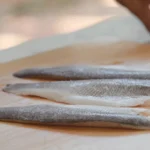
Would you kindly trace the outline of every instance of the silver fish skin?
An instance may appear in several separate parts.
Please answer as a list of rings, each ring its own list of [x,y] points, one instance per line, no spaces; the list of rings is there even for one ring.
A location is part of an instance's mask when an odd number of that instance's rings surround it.
[[[3,90],[4,92],[11,93],[19,95],[28,95],[37,96],[51,100],[64,103],[78,105],[97,105],[104,106],[123,107],[127,107],[149,105],[150,103],[150,80],[145,80],[123,79],[102,79],[100,80],[89,80],[67,81],[57,81],[47,82],[31,83],[27,83],[11,84],[4,87]]]
[[[150,118],[141,114],[131,113],[132,111],[128,108],[119,108],[115,109],[107,107],[106,108],[86,106],[82,106],[78,105],[79,106],[59,105],[30,105],[32,106],[16,107],[1,107],[0,110],[0,120],[3,121],[16,122],[32,124],[53,125],[59,125],[64,126],[62,125],[73,126],[77,126],[98,127],[102,127],[119,128],[140,129],[150,129]],[[137,108],[132,108],[133,111],[135,109],[135,113]]]
[[[136,71],[121,69],[110,68],[98,66],[90,65],[71,65],[69,66],[60,66],[48,68],[30,68],[22,70],[19,71],[14,73],[13,76],[20,78],[43,79],[46,80],[78,80],[97,79],[150,79],[150,71]]]

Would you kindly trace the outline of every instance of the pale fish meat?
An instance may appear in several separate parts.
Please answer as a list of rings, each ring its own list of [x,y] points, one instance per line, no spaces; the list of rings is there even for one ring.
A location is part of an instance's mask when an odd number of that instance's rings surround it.
[[[149,114],[150,116],[149,110],[141,108],[117,108],[94,106],[72,105],[30,105],[32,106],[16,107],[1,107],[0,110],[0,120],[3,121],[16,122],[33,124],[54,125],[58,125],[77,126],[98,127],[122,128],[141,129],[150,129],[150,121]]]
[[[150,80],[146,80],[124,79],[102,79],[100,80],[88,80],[66,81],[55,81],[49,82],[29,83],[9,84],[4,87],[3,90],[5,92],[11,93],[19,95],[28,95],[37,96],[55,101],[69,104],[92,105],[110,106],[117,107],[125,107],[149,105],[150,103]]]
[[[31,68],[18,71],[13,74],[15,77],[24,78],[38,79],[53,80],[74,80],[93,79],[150,79],[150,71],[130,70],[120,69],[98,66],[86,65],[73,65],[69,66],[62,66],[47,68]]]

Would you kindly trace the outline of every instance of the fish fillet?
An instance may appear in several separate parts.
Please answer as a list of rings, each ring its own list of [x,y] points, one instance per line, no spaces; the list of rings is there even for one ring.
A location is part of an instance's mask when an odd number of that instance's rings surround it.
[[[149,105],[150,103],[150,80],[145,80],[123,79],[102,79],[100,80],[89,80],[67,81],[56,81],[48,82],[30,83],[26,83],[10,84],[4,87],[3,90],[5,92],[11,93],[19,95],[30,95],[37,96],[52,100],[59,102],[67,103],[69,104],[92,105],[111,106],[116,107],[120,106],[121,107],[126,107],[144,105]]]
[[[149,115],[150,114],[148,110],[140,108],[121,108],[99,107],[93,106],[67,105],[30,105],[32,106],[16,107],[1,107],[0,110],[0,120],[3,121],[17,122],[34,124],[53,125],[62,125],[79,126],[100,127],[122,128],[141,129],[150,129],[150,119],[147,115],[148,114]],[[144,112],[146,112],[146,115],[143,113]]]
[[[71,66],[63,66],[47,68],[31,68],[18,71],[13,74],[15,77],[24,78],[42,79],[49,80],[74,80],[93,79],[134,79],[150,79],[150,71],[135,71],[122,69],[108,68],[99,66],[83,65],[75,65]]]

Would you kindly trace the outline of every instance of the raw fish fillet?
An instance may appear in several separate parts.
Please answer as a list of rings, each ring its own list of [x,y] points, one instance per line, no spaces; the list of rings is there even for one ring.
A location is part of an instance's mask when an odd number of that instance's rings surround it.
[[[47,68],[31,68],[18,71],[13,74],[15,77],[22,78],[40,79],[51,80],[72,80],[99,79],[150,79],[150,71],[143,71],[137,70],[137,71],[121,69],[112,68],[99,66],[85,65],[73,65],[71,66],[62,66]]]
[[[139,108],[116,108],[104,107],[76,105],[73,106],[69,105],[30,105],[32,106],[18,107],[1,107],[0,110],[0,120],[3,121],[17,122],[24,123],[34,124],[53,125],[81,126],[96,127],[102,127],[119,128],[140,129],[150,129],[150,118],[146,115],[149,115],[149,111],[145,109]],[[146,112],[146,114],[143,113]]]
[[[4,87],[3,91],[19,95],[30,95],[37,96],[59,102],[71,104],[90,105],[112,106],[117,107],[126,107],[144,105],[149,105],[150,103],[150,80],[144,80],[124,79],[103,79],[99,80],[89,80],[67,81],[58,81],[46,82],[32,83],[28,83],[10,84],[5,87]]]

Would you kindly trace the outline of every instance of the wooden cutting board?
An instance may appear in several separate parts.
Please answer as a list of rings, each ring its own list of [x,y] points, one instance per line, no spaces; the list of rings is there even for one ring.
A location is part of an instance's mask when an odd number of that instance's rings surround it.
[[[117,150],[142,150],[140,149],[149,150],[150,148],[150,131],[141,131],[114,129],[94,128],[66,127],[46,126],[28,125],[13,123],[8,123],[0,122],[0,149],[5,150],[60,150],[108,150],[112,149]],[[146,44],[142,44],[127,42],[116,43],[107,45],[93,44],[86,44],[74,45],[43,53],[30,57],[24,59],[18,60],[4,64],[0,64],[0,89],[8,83],[25,82],[31,82],[33,81],[17,79],[12,77],[12,73],[20,69],[36,66],[53,66],[71,64],[87,64],[110,65],[114,65],[118,66],[123,65],[126,67],[129,67],[133,69],[139,68],[140,69],[150,69],[150,45]],[[22,106],[34,104],[49,103],[53,103],[49,101],[42,99],[26,97],[17,96],[0,91],[0,107],[7,106]]]

